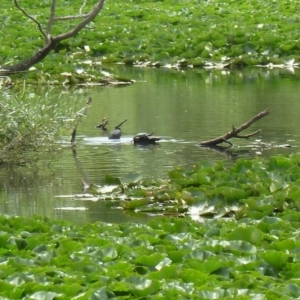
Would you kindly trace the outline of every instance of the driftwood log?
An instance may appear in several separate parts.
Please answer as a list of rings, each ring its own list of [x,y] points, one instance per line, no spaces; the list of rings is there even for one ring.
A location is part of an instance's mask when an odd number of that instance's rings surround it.
[[[239,135],[239,133],[251,126],[251,125],[265,116],[269,114],[269,109],[266,109],[258,114],[250,120],[242,125],[236,129],[233,125],[231,131],[221,136],[211,140],[205,141],[199,143],[199,146],[208,147],[215,146],[224,142],[232,146],[232,143],[228,140],[232,138],[242,138],[247,139],[259,133],[261,131],[259,130],[258,130],[249,134],[243,135]]]

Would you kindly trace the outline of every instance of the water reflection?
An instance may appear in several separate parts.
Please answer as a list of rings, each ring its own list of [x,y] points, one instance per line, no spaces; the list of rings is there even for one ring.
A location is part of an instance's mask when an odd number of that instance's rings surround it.
[[[300,111],[299,92],[299,71],[295,70],[293,75],[287,70],[273,70],[261,69],[237,71],[219,71],[195,70],[185,71],[145,69],[118,67],[108,71],[137,80],[133,86],[119,88],[113,87],[98,87],[71,91],[65,90],[65,101],[74,101],[74,94],[91,95],[93,99],[91,109],[87,111],[87,116],[78,128],[76,151],[66,149],[55,164],[49,166],[46,162],[36,171],[17,168],[1,170],[0,205],[2,213],[31,216],[35,214],[40,214],[55,218],[67,219],[79,223],[93,222],[99,220],[110,222],[144,222],[150,217],[120,210],[112,203],[97,201],[79,200],[75,198],[55,197],[59,195],[72,195],[82,193],[84,183],[102,184],[107,173],[126,181],[138,174],[149,177],[167,177],[167,171],[177,166],[189,167],[201,160],[225,160],[229,163],[239,157],[253,157],[259,153],[250,142],[256,139],[246,140],[232,140],[234,146],[228,149],[218,148],[211,149],[201,148],[197,145],[200,141],[208,140],[229,132],[233,125],[239,126],[264,109],[270,108],[271,114],[251,126],[250,131],[263,129],[256,138],[275,145],[290,144],[292,149],[274,147],[261,151],[263,156],[267,156],[298,151],[299,139],[298,111]],[[108,140],[107,133],[95,127],[105,116],[108,120],[108,133],[120,120],[129,119],[122,126],[123,135],[120,141]],[[162,138],[157,145],[142,147],[133,145],[132,137],[139,132],[153,132]],[[55,210],[64,207],[83,207],[87,209],[75,211]],[[62,93],[54,89],[47,92]]]

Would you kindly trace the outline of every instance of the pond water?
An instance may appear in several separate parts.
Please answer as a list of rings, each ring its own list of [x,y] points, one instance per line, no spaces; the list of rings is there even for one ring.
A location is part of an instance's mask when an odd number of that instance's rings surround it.
[[[101,201],[79,200],[74,197],[63,197],[82,193],[82,181],[101,185],[106,174],[111,174],[126,182],[138,176],[167,178],[167,172],[176,166],[188,167],[201,160],[226,160],[229,164],[238,157],[249,158],[259,155],[266,157],[276,154],[285,154],[298,151],[300,134],[299,125],[300,100],[299,70],[278,69],[274,70],[264,69],[253,69],[229,71],[215,70],[195,70],[183,71],[163,69],[146,69],[121,67],[105,68],[105,70],[136,81],[133,85],[118,87],[95,87],[72,91],[65,94],[66,101],[74,102],[75,94],[81,93],[86,97],[91,96],[93,100],[85,118],[78,128],[76,155],[69,148],[49,167],[46,163],[37,172],[23,168],[1,168],[0,173],[1,182],[0,189],[0,207],[2,214],[30,216],[37,214],[59,219],[65,219],[81,224],[98,221],[115,222],[144,222],[152,217],[111,208],[111,204]],[[249,140],[238,139],[232,140],[234,145],[229,153],[223,153],[199,147],[197,143],[222,135],[231,130],[232,126],[239,126],[266,108],[270,109],[270,114],[251,126],[245,134],[261,129],[260,133]],[[159,144],[146,147],[134,146],[131,142],[134,135],[139,132],[153,132],[162,138]],[[122,125],[122,138],[118,141],[112,141],[107,138],[107,133],[94,127],[101,122],[103,116],[108,119],[108,129],[112,129],[126,118],[127,122]],[[264,150],[253,145],[254,140],[261,140],[261,143],[271,143],[274,147]],[[292,148],[276,147],[288,143]],[[68,210],[57,208],[77,208],[78,210]]]

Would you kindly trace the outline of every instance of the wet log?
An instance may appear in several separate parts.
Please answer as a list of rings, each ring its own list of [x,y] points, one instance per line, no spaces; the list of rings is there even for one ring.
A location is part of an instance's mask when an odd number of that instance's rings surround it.
[[[270,113],[269,109],[266,109],[258,114],[250,120],[247,122],[241,125],[240,127],[236,128],[233,126],[231,131],[221,136],[211,140],[205,141],[199,143],[199,146],[215,146],[224,142],[232,146],[232,144],[229,140],[229,139],[234,138],[242,138],[247,139],[259,133],[261,131],[259,130],[258,130],[249,134],[243,135],[239,135],[239,133],[243,131],[249,127],[254,123]]]

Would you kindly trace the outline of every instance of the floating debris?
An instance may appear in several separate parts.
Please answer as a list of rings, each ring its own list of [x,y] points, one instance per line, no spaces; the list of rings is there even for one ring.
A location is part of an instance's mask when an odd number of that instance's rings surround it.
[[[85,207],[58,207],[53,209],[55,209],[55,210],[70,211],[85,211],[89,209]]]

